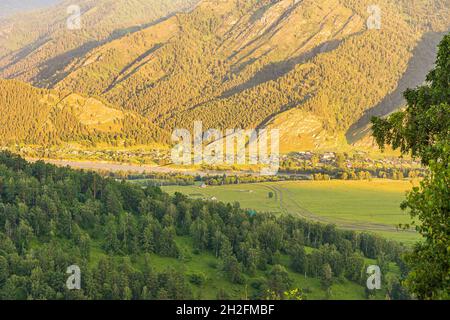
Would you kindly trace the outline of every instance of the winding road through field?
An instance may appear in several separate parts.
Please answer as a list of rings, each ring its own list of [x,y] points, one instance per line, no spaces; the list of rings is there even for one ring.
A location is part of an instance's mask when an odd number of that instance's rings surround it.
[[[351,230],[360,230],[374,232],[398,232],[399,230],[397,227],[385,224],[378,223],[360,222],[356,221],[350,222],[337,218],[331,219],[314,213],[304,207],[299,201],[298,197],[296,197],[290,189],[284,187],[280,184],[274,184],[262,183],[260,185],[273,192],[279,205],[280,211],[286,214],[291,214],[299,216],[309,220],[330,224],[335,224],[341,228]],[[412,235],[417,233],[413,230],[401,230]]]
[[[288,214],[298,216],[313,221],[330,224],[334,224],[339,227],[344,229],[377,232],[381,234],[386,234],[393,235],[401,240],[411,241],[417,238],[417,233],[412,230],[403,230],[400,232],[394,223],[390,224],[377,222],[364,221],[364,219],[353,219],[353,217],[343,217],[340,213],[336,212],[333,216],[309,207],[312,203],[306,204],[302,202],[303,197],[293,191],[288,182],[284,183],[259,183],[254,185],[274,194],[274,200],[272,209],[278,208],[273,212],[277,211],[283,214]],[[51,163],[60,166],[69,166],[76,169],[95,170],[102,170],[116,172],[166,172],[175,172],[193,175],[198,175],[215,174],[212,172],[204,172],[193,170],[180,170],[175,168],[133,164],[123,164],[106,162],[88,161],[52,160],[45,159],[45,162]],[[381,212],[375,213],[373,217],[388,216],[393,214],[387,210],[386,213]],[[221,200],[220,195],[212,194],[209,197],[215,196]],[[37,159],[27,159],[33,161],[37,161]],[[355,214],[359,211],[355,207]],[[237,196],[236,200],[239,200]]]

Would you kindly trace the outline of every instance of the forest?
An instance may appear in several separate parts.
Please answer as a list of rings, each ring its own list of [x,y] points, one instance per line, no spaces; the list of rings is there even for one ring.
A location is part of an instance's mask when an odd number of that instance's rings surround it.
[[[254,128],[265,126],[269,120],[290,109],[302,111],[318,117],[323,130],[330,135],[346,130],[363,115],[364,111],[376,105],[395,89],[406,70],[415,49],[426,34],[448,31],[448,3],[444,1],[423,2],[418,0],[413,8],[409,1],[381,1],[379,5],[383,12],[383,28],[379,30],[366,30],[365,22],[369,1],[328,1],[319,6],[317,1],[302,1],[294,4],[290,1],[249,1],[225,2],[202,1],[196,9],[186,14],[181,14],[90,51],[86,56],[76,59],[70,73],[53,87],[103,97],[112,103],[150,118],[161,127],[169,130],[173,128],[191,128],[193,121],[202,121],[206,128]]]
[[[370,10],[372,0],[226,0],[80,0],[80,29],[68,30],[67,8],[71,0],[63,0],[43,10],[19,13],[0,18],[0,300],[58,300],[249,299],[298,300],[348,298],[353,299],[449,299],[450,281],[449,220],[450,60],[450,0],[377,0],[382,25],[375,29],[368,22],[375,18]],[[163,185],[197,185],[210,190],[221,184],[261,183],[295,178],[317,180],[369,180],[373,178],[418,180],[399,207],[411,216],[411,223],[397,228],[414,229],[422,240],[409,246],[357,228],[331,224],[283,209],[277,214],[245,208],[236,202],[221,202],[214,196],[202,198],[164,191]],[[145,164],[169,165],[170,132],[177,127],[189,130],[196,121],[202,121],[205,128],[280,128],[283,153],[279,176],[265,178],[217,173],[204,177],[165,173],[145,176],[76,170],[49,164],[34,158],[131,162],[141,168]],[[382,272],[383,290],[371,290],[366,286],[367,266],[378,265]],[[76,265],[82,271],[81,286],[75,290],[67,286],[68,267]],[[370,158],[368,154],[376,148],[413,160]],[[365,201],[353,207],[356,200],[352,197],[350,222],[369,210]],[[265,190],[263,198],[282,198],[282,193]],[[31,162],[14,153],[1,150],[22,150]],[[216,167],[201,165],[199,169],[215,171]]]
[[[120,145],[124,146],[149,144],[156,141],[163,143],[169,143],[168,133],[157,127],[148,120],[134,113],[124,112],[103,101],[58,91],[36,88],[24,83],[14,80],[6,80],[0,79],[0,110],[3,115],[0,119],[0,146],[9,146],[17,144],[38,145],[46,147],[59,145],[69,142],[78,142],[85,146],[95,147],[96,143],[105,143],[112,146]]]
[[[291,269],[295,272],[320,279],[323,286],[328,289],[337,279],[345,279],[362,285],[366,280],[366,258],[376,259],[383,271],[393,261],[401,270],[398,278],[390,280],[388,295],[393,299],[404,299],[410,297],[398,279],[408,273],[401,257],[407,249],[396,243],[372,234],[340,230],[333,226],[312,222],[286,215],[277,217],[265,213],[251,214],[234,205],[211,201],[191,200],[179,193],[170,196],[157,187],[142,187],[126,182],[100,176],[94,173],[62,168],[40,162],[30,164],[23,159],[8,152],[1,152],[0,160],[0,298],[5,299],[186,299],[194,297],[192,287],[204,284],[207,279],[201,274],[188,274],[169,268],[157,271],[149,255],[182,259],[184,254],[179,248],[176,239],[181,236],[192,241],[192,255],[207,252],[217,258],[217,267],[229,283],[251,285],[251,299],[289,299],[308,298],[301,288],[293,288],[287,269]],[[72,291],[65,288],[66,268],[74,263],[83,270],[81,290]],[[230,293],[218,288],[216,298],[230,298]],[[106,253],[100,258],[96,256],[97,249]],[[284,263],[283,255],[288,257],[288,264]],[[264,277],[251,277],[262,272]],[[367,298],[374,293],[367,291]],[[293,297],[291,291],[298,292]]]
[[[163,144],[170,143],[170,132],[175,128],[191,128],[194,121],[202,121],[206,128],[280,128],[284,147],[291,151],[304,150],[342,148],[355,141],[339,141],[330,148],[327,142],[342,136],[365,115],[366,111],[379,105],[405,83],[420,84],[421,78],[433,65],[411,65],[423,55],[434,56],[435,43],[449,28],[449,0],[418,0],[413,4],[408,0],[399,1],[383,0],[378,4],[383,14],[381,30],[371,30],[366,27],[368,1],[332,0],[320,4],[316,1],[223,1],[203,0],[193,8],[197,1],[158,1],[104,0],[95,2],[81,1],[83,28],[70,33],[61,21],[51,16],[64,16],[66,1],[31,16],[25,13],[0,23],[0,78],[19,80],[0,84],[0,89],[27,92],[27,96],[7,93],[8,99],[0,101],[0,107],[7,109],[8,117],[3,126],[2,144],[43,144],[47,146],[69,141],[95,147],[98,142],[116,146],[133,146],[157,142]],[[122,112],[125,116],[98,127],[88,128],[67,108],[49,108],[47,95],[55,97],[57,103],[70,93],[83,95],[85,101],[94,99]],[[77,108],[86,108],[93,118],[99,118],[98,110],[82,103]],[[37,112],[29,104],[29,99],[47,102]],[[311,129],[306,121],[298,126],[294,122],[312,118],[316,126]],[[25,132],[10,125],[25,120]],[[25,81],[40,89],[25,88],[19,81]],[[49,22],[48,26],[37,23],[36,19]],[[29,118],[25,110],[32,110],[33,118]],[[401,102],[393,108],[401,107]]]

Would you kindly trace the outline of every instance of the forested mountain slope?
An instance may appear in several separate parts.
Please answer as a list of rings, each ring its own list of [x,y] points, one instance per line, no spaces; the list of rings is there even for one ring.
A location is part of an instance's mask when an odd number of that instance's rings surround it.
[[[73,59],[84,54],[93,48],[130,32],[138,30],[176,12],[189,9],[197,1],[193,0],[63,0],[56,5],[40,10],[19,14],[0,22],[0,78],[15,78],[43,86],[47,86],[64,77],[63,68]],[[75,5],[79,6],[81,14],[81,30],[71,30],[67,28],[67,20],[76,13],[67,9]]]
[[[68,32],[63,26],[67,17],[63,14],[48,25],[40,24],[32,33],[25,15],[11,24],[0,24],[0,43],[4,44],[0,53],[0,76],[26,80],[38,86],[99,97],[120,108],[133,111],[148,119],[158,127],[170,132],[174,128],[190,128],[194,121],[203,121],[204,128],[255,128],[268,127],[281,129],[281,151],[308,149],[338,149],[349,142],[354,144],[365,135],[370,114],[384,115],[400,107],[403,102],[400,92],[421,83],[434,62],[435,45],[450,28],[450,0],[379,0],[381,28],[369,30],[367,23],[372,2],[368,0],[301,0],[231,0],[227,1],[203,0],[191,11],[170,15],[178,10],[190,8],[197,1],[125,0],[113,2],[83,0],[82,30]],[[41,19],[51,12],[56,18],[67,3],[36,15]],[[154,3],[151,10],[140,10]],[[159,20],[165,13],[170,16]]]
[[[0,146],[8,146],[23,143],[34,145],[48,146],[66,142],[79,142],[91,147],[99,142],[107,143],[111,145],[144,144],[155,142],[168,142],[168,134],[152,124],[150,120],[144,118],[139,115],[129,111],[122,111],[101,100],[70,93],[58,92],[53,90],[39,89],[15,80],[0,80],[0,138]]]
[[[160,23],[94,49],[84,57],[76,60],[66,69],[69,75],[56,84],[57,88],[99,95],[116,104],[156,118],[159,125],[168,129],[175,127],[190,127],[194,120],[202,120],[207,127],[233,128],[238,127],[260,127],[270,123],[285,123],[275,116],[291,109],[289,118],[310,118],[319,126],[313,130],[299,121],[297,131],[281,132],[295,146],[303,132],[304,140],[310,139],[313,146],[336,144],[338,133],[343,133],[363,115],[364,111],[381,103],[385,97],[395,91],[405,73],[417,47],[426,34],[448,31],[450,18],[450,0],[426,1],[380,1],[382,25],[380,30],[367,30],[369,1],[334,0],[326,1],[305,0],[301,1],[282,0],[278,1],[221,1],[205,0],[192,12],[175,16]],[[411,78],[428,71],[417,68]]]

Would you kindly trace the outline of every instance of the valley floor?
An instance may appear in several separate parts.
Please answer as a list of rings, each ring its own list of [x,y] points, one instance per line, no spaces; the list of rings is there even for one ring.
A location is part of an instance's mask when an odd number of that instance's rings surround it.
[[[399,180],[375,179],[371,181],[345,181],[341,180],[321,181],[287,181],[283,182],[213,186],[202,188],[198,186],[174,186],[162,187],[168,193],[180,192],[194,198],[213,199],[227,203],[239,202],[242,207],[247,209],[278,214],[292,214],[323,223],[332,223],[343,229],[366,231],[377,233],[387,238],[408,244],[412,244],[419,239],[419,235],[412,230],[406,231],[398,229],[399,224],[406,224],[411,222],[408,214],[400,209],[400,204],[405,198],[406,192],[412,189],[413,185],[419,184],[416,180]],[[206,172],[197,170],[186,170],[165,166],[130,164],[94,161],[56,160],[45,159],[45,162],[61,166],[67,166],[77,169],[110,171],[111,172],[164,173],[177,172],[190,175],[205,175]],[[218,172],[207,172],[211,175]],[[273,193],[273,197],[269,197],[269,193]],[[38,159],[27,159],[33,161]]]
[[[225,202],[239,202],[243,208],[256,210],[260,212],[268,212],[280,214],[293,214],[324,223],[332,223],[344,229],[367,231],[374,232],[393,240],[410,244],[418,240],[418,234],[413,231],[398,230],[398,225],[410,223],[409,214],[400,210],[400,203],[404,200],[406,192],[411,189],[415,182],[411,181],[378,180],[368,181],[349,181],[333,180],[331,181],[293,181],[269,183],[247,184],[201,187],[197,186],[173,186],[163,187],[164,191],[171,193],[180,192],[194,198],[213,199]]]

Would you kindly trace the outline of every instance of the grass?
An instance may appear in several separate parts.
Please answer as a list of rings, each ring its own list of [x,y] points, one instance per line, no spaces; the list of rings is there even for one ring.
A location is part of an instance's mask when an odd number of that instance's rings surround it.
[[[217,293],[221,289],[227,293],[230,300],[250,299],[256,291],[251,285],[254,281],[266,278],[266,273],[270,271],[271,266],[265,271],[257,270],[254,275],[244,274],[246,284],[232,284],[221,270],[220,260],[209,252],[196,253],[193,247],[192,238],[185,236],[180,236],[175,239],[182,256],[178,258],[163,257],[153,253],[149,254],[151,267],[157,272],[162,272],[172,268],[183,273],[187,282],[191,274],[204,274],[206,281],[200,286],[190,283],[194,299],[205,300],[217,299]],[[336,299],[341,300],[366,300],[365,290],[363,285],[341,278],[335,278],[331,290],[331,296],[327,298],[327,291],[322,287],[320,279],[307,276],[293,271],[290,267],[291,261],[289,256],[281,255],[279,263],[285,267],[292,282],[291,287],[302,289],[305,299],[310,300]],[[89,268],[94,269],[102,258],[107,258],[108,254],[102,247],[101,242],[92,239],[90,249]],[[138,270],[142,270],[146,258],[141,254],[135,257],[115,255],[115,259],[125,259]],[[400,270],[394,263],[390,263],[388,275],[400,275]],[[381,300],[385,298],[386,290],[382,283],[382,289],[376,291],[375,298]],[[365,258],[365,266],[376,264],[374,259]],[[42,245],[33,239],[31,248],[37,248]],[[305,250],[308,254],[318,249],[305,246]],[[59,241],[65,241],[69,245],[67,240],[59,239]]]
[[[203,285],[199,286],[191,284],[194,299],[216,299],[218,291],[222,289],[228,294],[230,299],[250,299],[255,291],[250,284],[254,281],[265,278],[265,273],[269,271],[271,267],[266,271],[259,270],[252,276],[245,274],[246,284],[234,284],[228,281],[227,277],[220,269],[220,261],[212,254],[208,252],[194,253],[192,243],[192,239],[188,237],[176,237],[177,245],[182,254],[182,258],[177,258],[162,257],[155,254],[150,254],[150,262],[153,269],[158,272],[162,272],[171,268],[183,272],[188,282],[190,274],[202,274],[207,278]],[[290,267],[290,258],[282,254],[280,264],[285,266],[292,281],[292,287],[302,289],[307,300],[318,300],[327,299],[327,294],[325,289],[321,285],[320,279],[310,277],[294,272]],[[331,289],[332,295],[328,299],[351,300],[365,300],[365,290],[363,286],[345,279],[335,279]],[[92,268],[96,266],[101,258],[108,256],[101,247],[100,243],[93,241],[91,248],[91,252],[90,267]],[[140,254],[134,262],[131,261],[130,257],[126,257],[137,269],[141,269],[144,263],[144,256]],[[384,299],[386,290],[382,288],[375,296],[376,299]],[[366,259],[366,265],[373,264],[376,262],[370,259]],[[306,251],[311,252],[317,249],[306,247]],[[398,274],[398,270],[394,268],[392,272]]]
[[[269,212],[277,214],[291,214],[326,223],[332,223],[346,229],[374,232],[387,238],[408,244],[412,244],[419,239],[418,234],[412,231],[401,231],[397,229],[398,225],[410,222],[409,214],[400,210],[400,204],[405,198],[406,192],[412,188],[413,182],[409,181],[380,180],[369,181],[343,181],[339,180],[325,181],[296,181],[250,184],[215,186],[200,188],[196,186],[173,186],[163,187],[163,190],[169,193],[180,192],[194,198],[215,199],[225,202],[239,202],[243,208],[256,210],[260,212]],[[269,192],[273,192],[273,198],[269,197]]]
[[[405,192],[411,188],[411,183],[406,181],[374,180],[376,181],[332,181],[316,182],[308,181],[231,185],[202,188],[198,186],[176,187],[162,187],[168,193],[182,192],[194,198],[203,198],[210,199],[215,196],[219,201],[230,202],[239,201],[244,208],[255,209],[261,212],[273,212],[279,214],[289,213],[321,221],[331,222],[356,229],[374,231],[389,237],[406,241],[411,234],[391,230],[396,224],[408,222],[408,216],[399,209],[399,204],[404,197]],[[253,275],[244,274],[246,284],[234,284],[229,282],[225,274],[221,271],[220,260],[208,252],[197,253],[193,248],[192,239],[188,237],[177,237],[176,241],[181,253],[181,258],[171,258],[150,254],[150,262],[155,271],[161,272],[173,268],[183,273],[188,281],[191,274],[203,274],[206,280],[202,285],[191,284],[194,299],[215,299],[220,289],[225,290],[231,299],[244,299],[252,297],[256,290],[251,285],[255,280],[266,278],[266,271],[259,270]],[[331,296],[327,298],[327,293],[322,286],[320,280],[294,272],[290,267],[290,257],[282,255],[279,262],[287,268],[293,288],[301,288],[309,300],[335,299],[344,300],[361,300],[366,299],[364,286],[343,278],[335,279],[331,289]],[[101,257],[107,256],[98,242],[93,241],[91,248],[91,267],[95,266]],[[139,255],[132,263],[139,270],[144,262],[144,255]],[[387,276],[399,274],[399,268],[391,262]],[[384,299],[387,291],[383,285],[382,289],[376,292],[375,299]],[[377,264],[375,260],[365,258],[365,265]],[[310,253],[316,249],[306,247],[306,251]],[[273,197],[269,198],[269,192],[273,192]]]

